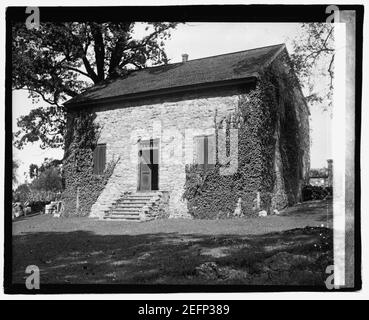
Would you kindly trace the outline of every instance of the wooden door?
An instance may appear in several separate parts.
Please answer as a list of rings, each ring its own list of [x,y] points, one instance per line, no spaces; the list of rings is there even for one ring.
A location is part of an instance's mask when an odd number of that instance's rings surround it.
[[[147,191],[151,190],[151,186],[152,174],[150,156],[150,149],[145,149],[140,151],[141,154],[140,159],[140,177],[139,190],[142,191]]]

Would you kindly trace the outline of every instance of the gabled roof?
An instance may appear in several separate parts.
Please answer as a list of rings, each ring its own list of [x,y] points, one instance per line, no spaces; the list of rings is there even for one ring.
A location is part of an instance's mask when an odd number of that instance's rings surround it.
[[[259,72],[267,65],[285,48],[284,44],[276,45],[209,57],[191,60],[185,62],[169,64],[160,66],[147,68],[132,72],[128,76],[104,82],[96,85],[65,103],[67,107],[83,104],[87,104],[106,101],[104,100],[131,98],[139,97],[143,94],[147,96],[153,94],[164,91],[181,91],[196,86],[204,86],[218,83],[223,85],[236,80],[243,80],[257,77]]]

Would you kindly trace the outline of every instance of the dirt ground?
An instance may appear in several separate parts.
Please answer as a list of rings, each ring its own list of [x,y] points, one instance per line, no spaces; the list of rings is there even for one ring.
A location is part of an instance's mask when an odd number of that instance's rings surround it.
[[[315,201],[301,204],[283,211],[280,215],[248,219],[244,218],[223,220],[189,220],[179,219],[159,220],[141,223],[117,221],[99,221],[87,218],[55,218],[43,215],[26,218],[13,222],[13,283],[24,283],[26,277],[25,270],[28,265],[37,265],[40,269],[40,283],[99,283],[142,284],[217,284],[284,285],[310,285],[323,286],[326,277],[325,270],[333,261],[332,229],[332,201]]]

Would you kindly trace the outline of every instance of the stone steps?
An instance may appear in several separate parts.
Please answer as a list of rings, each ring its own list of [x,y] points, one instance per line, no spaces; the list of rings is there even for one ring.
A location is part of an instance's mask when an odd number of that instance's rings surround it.
[[[117,204],[119,204],[123,205],[130,204],[140,205],[145,204],[149,201],[150,201],[151,198],[146,199],[134,200],[123,199],[119,201],[118,199]]]
[[[122,206],[118,206],[110,210],[112,212],[118,212],[122,211],[131,212],[140,212],[143,206],[137,207]]]
[[[161,192],[150,192],[146,193],[142,192],[143,193],[137,193],[127,194],[123,196],[114,203],[112,207],[105,211],[104,220],[111,220],[118,221],[116,220],[129,221],[144,221],[150,220],[150,217],[142,216],[143,209],[145,206],[150,205],[152,200],[156,197],[161,196]]]
[[[133,203],[129,202],[125,202],[123,203],[119,203],[120,208],[121,207],[134,208],[143,208],[141,207],[147,203],[148,202]]]
[[[104,220],[111,220],[118,221],[116,220],[123,221],[133,221],[140,222],[140,216],[138,215],[127,215],[121,216],[123,215],[119,215],[111,214],[113,215],[106,216],[105,215]]]

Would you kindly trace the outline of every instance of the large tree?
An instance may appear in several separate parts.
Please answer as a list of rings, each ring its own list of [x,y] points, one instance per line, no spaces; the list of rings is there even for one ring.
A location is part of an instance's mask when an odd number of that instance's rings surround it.
[[[39,166],[32,164],[30,165],[29,170],[30,177],[34,179],[33,180],[30,185],[30,190],[45,191],[51,191],[55,192],[63,190],[62,175],[62,160],[57,160],[45,158],[44,162]]]
[[[176,27],[177,23],[153,23],[139,24],[139,32],[136,32],[138,24],[127,22],[116,23],[108,22],[104,23],[86,22],[70,22],[66,23],[42,23],[38,29],[27,29],[24,23],[14,24],[12,28],[12,63],[13,67],[12,78],[13,89],[26,89],[33,100],[46,102],[45,106],[33,109],[29,114],[18,119],[18,125],[21,129],[15,133],[15,146],[19,148],[30,142],[41,142],[41,148],[63,146],[63,136],[65,125],[63,102],[80,93],[85,89],[93,85],[118,76],[125,76],[133,70],[141,69],[149,65],[157,65],[169,62],[164,50],[165,41],[170,37],[170,32]]]
[[[332,100],[334,71],[335,45],[334,40],[334,24],[330,23],[305,23],[301,25],[300,34],[293,42],[293,52],[290,56],[294,66],[294,70],[305,90],[307,100],[312,104],[317,104],[325,110],[329,108],[332,104]]]

